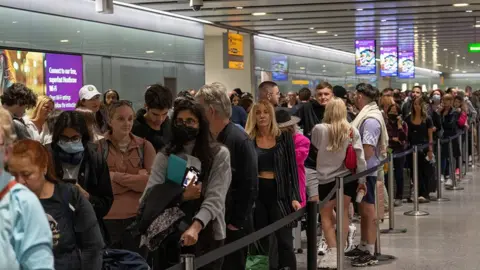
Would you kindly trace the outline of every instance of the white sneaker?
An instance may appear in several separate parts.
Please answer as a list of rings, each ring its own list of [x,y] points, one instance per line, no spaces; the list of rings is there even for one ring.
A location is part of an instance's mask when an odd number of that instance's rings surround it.
[[[317,265],[318,269],[337,269],[337,253],[336,248],[332,249],[328,249],[328,250],[325,255],[325,256],[320,259]]]
[[[445,178],[442,174],[441,176],[441,182],[444,182],[445,180]]]
[[[452,178],[451,180],[450,178],[446,180],[445,185],[446,186],[453,186]]]
[[[323,238],[323,236],[317,244],[318,247],[317,250],[318,255],[322,256],[326,254],[328,249],[328,248],[325,238]]]
[[[351,223],[349,226],[349,230],[347,238],[347,245],[344,251],[345,252],[347,252],[355,248],[354,243],[354,239],[356,232],[357,228],[356,228],[355,224]]]

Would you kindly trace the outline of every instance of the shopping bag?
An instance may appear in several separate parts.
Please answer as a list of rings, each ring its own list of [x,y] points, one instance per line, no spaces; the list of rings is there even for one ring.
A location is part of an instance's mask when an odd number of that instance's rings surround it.
[[[246,266],[246,270],[269,270],[269,261],[268,256],[262,255],[248,255],[247,257]]]

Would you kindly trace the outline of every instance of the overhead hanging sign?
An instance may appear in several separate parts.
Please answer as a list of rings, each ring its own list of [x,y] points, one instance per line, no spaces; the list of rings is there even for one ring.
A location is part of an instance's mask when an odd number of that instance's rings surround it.
[[[356,74],[359,75],[372,74],[376,74],[376,49],[375,40],[355,40],[355,64]]]
[[[480,43],[470,43],[468,47],[468,51],[471,53],[480,53]]]
[[[244,70],[244,52],[243,45],[244,47],[243,39],[243,35],[239,34],[233,33],[228,32],[223,34],[223,49],[224,69],[229,69]]]
[[[398,70],[398,56],[397,47],[395,46],[384,46],[380,47],[380,75],[386,77],[393,77],[397,76]]]
[[[244,55],[243,46],[243,35],[229,32],[228,35],[228,54],[231,55],[238,56],[242,56]]]
[[[399,78],[406,79],[410,79],[415,78],[415,61],[414,52],[399,52],[398,69],[399,69],[398,76]]]

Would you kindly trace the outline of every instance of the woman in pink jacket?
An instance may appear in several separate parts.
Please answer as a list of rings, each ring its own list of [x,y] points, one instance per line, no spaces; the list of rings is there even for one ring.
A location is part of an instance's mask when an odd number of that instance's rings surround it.
[[[292,134],[295,146],[296,158],[297,165],[299,186],[299,190],[301,201],[301,205],[303,208],[306,204],[306,179],[305,168],[304,163],[307,157],[309,152],[310,142],[308,138],[298,132],[298,128],[297,124],[300,120],[300,118],[294,116],[290,116],[289,111],[282,109],[276,111],[276,118],[279,128],[283,131],[287,131]]]

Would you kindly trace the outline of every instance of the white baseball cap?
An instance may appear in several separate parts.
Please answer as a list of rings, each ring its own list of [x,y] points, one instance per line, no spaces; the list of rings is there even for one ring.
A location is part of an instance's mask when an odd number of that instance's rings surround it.
[[[94,85],[84,85],[79,91],[79,100],[84,100],[82,99],[89,100],[93,98],[98,95],[102,95],[101,94]]]

